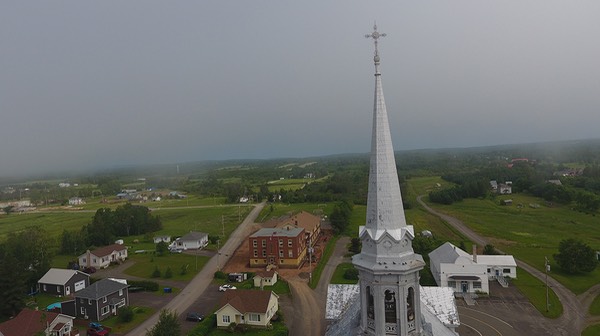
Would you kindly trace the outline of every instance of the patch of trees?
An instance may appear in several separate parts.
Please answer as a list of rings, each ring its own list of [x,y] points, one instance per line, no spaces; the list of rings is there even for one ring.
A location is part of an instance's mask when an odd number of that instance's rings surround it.
[[[178,317],[177,313],[164,309],[160,312],[158,321],[146,334],[146,336],[177,336],[181,335],[181,326]]]
[[[575,239],[564,239],[559,244],[558,253],[553,256],[555,261],[563,271],[570,274],[585,273],[592,272],[596,267],[598,263],[595,252],[591,247],[579,240]]]
[[[347,201],[343,201],[336,204],[333,208],[332,212],[329,217],[332,226],[337,233],[343,232],[348,227],[352,213],[353,209],[353,204]]]
[[[60,245],[60,252],[64,254],[76,254],[84,250],[90,246],[103,246],[111,244],[119,237],[126,237],[132,235],[141,235],[160,230],[162,227],[160,217],[152,215],[147,207],[127,203],[113,210],[109,208],[102,208],[97,210],[91,222],[83,227],[81,231],[72,231],[64,230],[61,236]]]
[[[28,227],[21,231],[8,234],[6,240],[0,244],[0,298],[0,319],[15,315],[24,305],[23,299],[27,293],[36,288],[37,282],[50,268],[52,257],[49,240],[46,231],[39,227],[35,226],[33,227]]]

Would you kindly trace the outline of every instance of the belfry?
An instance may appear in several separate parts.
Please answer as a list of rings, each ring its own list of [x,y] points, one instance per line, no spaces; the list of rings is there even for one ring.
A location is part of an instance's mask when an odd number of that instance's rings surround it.
[[[353,263],[359,271],[360,303],[360,321],[359,326],[361,335],[421,335],[422,331],[420,299],[419,272],[425,265],[422,256],[414,253],[412,246],[414,235],[414,228],[406,223],[393,149],[386,107],[382,88],[378,42],[380,38],[387,35],[378,32],[375,24],[373,33],[365,36],[374,40],[375,88],[367,207],[366,224],[360,227],[359,234],[362,244],[361,252],[353,257]]]

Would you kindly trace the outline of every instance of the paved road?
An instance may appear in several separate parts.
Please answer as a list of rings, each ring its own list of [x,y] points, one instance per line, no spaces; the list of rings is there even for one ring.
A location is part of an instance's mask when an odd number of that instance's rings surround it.
[[[252,225],[265,205],[265,201],[256,206],[232,234],[225,245],[221,249],[221,256],[215,255],[178,295],[163,308],[176,312],[180,314],[186,311],[202,294],[210,284],[219,265],[225,264],[229,258],[250,233],[252,229]],[[159,311],[127,334],[130,336],[142,336],[157,323],[159,315]]]
[[[348,252],[346,247],[350,241],[350,237],[342,237],[337,240],[334,250],[322,272],[316,289],[312,290],[308,285],[307,279],[297,277],[288,280],[292,294],[293,310],[286,313],[286,318],[290,336],[319,336],[324,335],[326,325],[325,314],[327,295],[327,289],[337,265],[344,261],[344,255]]]
[[[552,277],[548,277],[548,283],[558,297],[563,306],[563,314],[558,320],[548,320],[549,323],[556,324],[556,331],[555,335],[562,335],[566,336],[579,335],[586,325],[586,315],[589,305],[585,306],[582,303],[572,292]],[[470,229],[461,221],[451,216],[438,212],[427,205],[421,198],[426,195],[419,195],[417,200],[427,211],[439,217],[451,225],[458,230],[472,241],[481,246],[484,246],[488,244],[487,240]],[[533,267],[519,260],[515,259],[518,266],[522,268],[540,280],[545,282],[545,274]],[[600,292],[600,288],[596,285],[581,296],[591,302],[590,298],[592,294],[585,294],[589,292],[594,293]]]

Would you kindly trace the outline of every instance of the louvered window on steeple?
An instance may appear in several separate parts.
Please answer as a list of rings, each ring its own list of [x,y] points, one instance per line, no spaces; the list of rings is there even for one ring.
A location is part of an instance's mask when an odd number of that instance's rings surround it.
[[[367,304],[367,317],[370,319],[374,319],[374,298],[370,286],[367,286],[366,288]]]
[[[395,292],[394,292],[390,290],[386,290],[385,293],[385,300],[384,304],[385,308],[385,322],[388,323],[395,323],[397,322],[396,311],[396,297]]]
[[[407,301],[407,319],[409,322],[414,320],[415,316],[414,311],[414,290],[411,286],[408,290]]]

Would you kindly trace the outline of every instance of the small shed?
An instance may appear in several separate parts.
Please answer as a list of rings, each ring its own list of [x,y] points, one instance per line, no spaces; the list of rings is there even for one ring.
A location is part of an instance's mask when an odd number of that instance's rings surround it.
[[[268,270],[270,271],[260,271],[256,272],[256,274],[253,279],[254,285],[256,287],[263,288],[261,287],[268,286],[272,286],[276,283],[278,278],[278,274],[277,272],[273,270]]]

